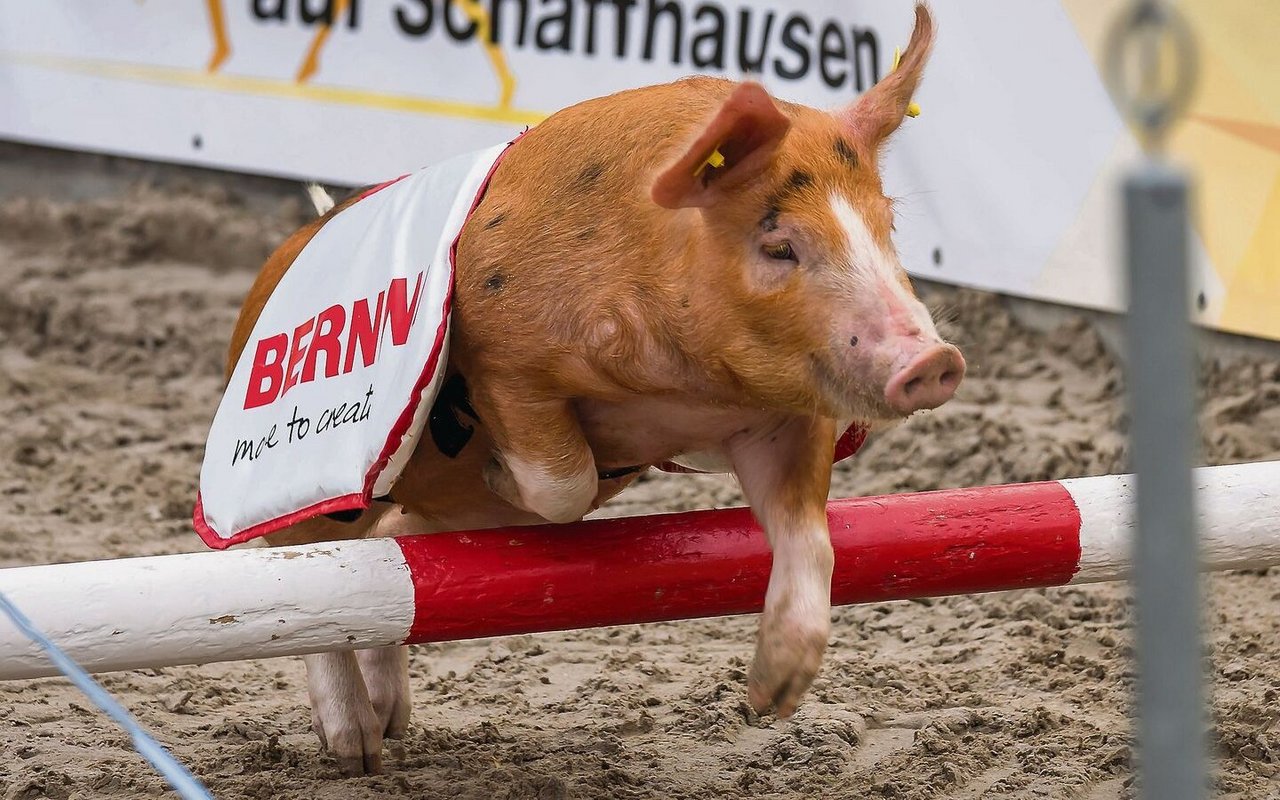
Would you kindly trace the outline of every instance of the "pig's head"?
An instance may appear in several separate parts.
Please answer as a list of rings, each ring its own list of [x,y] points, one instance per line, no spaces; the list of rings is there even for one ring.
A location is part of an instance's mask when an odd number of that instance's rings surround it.
[[[677,213],[675,224],[691,225],[697,250],[690,262],[691,314],[710,322],[702,334],[718,363],[758,400],[774,405],[872,423],[888,421],[940,405],[952,397],[966,370],[959,349],[941,339],[927,310],[916,297],[891,240],[893,205],[883,192],[878,166],[880,149],[904,118],[933,41],[933,24],[926,7],[917,6],[915,29],[900,66],[850,106],[830,113],[774,101],[758,83],[736,85],[679,156],[658,174],[650,190],[653,201]],[[721,167],[706,164],[716,151],[724,157]]]

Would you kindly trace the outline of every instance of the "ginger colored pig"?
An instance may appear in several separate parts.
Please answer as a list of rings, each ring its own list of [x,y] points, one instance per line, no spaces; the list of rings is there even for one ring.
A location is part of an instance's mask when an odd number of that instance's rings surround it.
[[[880,148],[904,118],[933,41],[932,17],[919,5],[914,32],[899,67],[849,107],[831,113],[775,100],[759,85],[698,77],[591,100],[558,112],[514,143],[461,234],[457,260],[450,370],[463,377],[478,424],[462,449],[449,457],[425,437],[389,498],[350,523],[314,518],[270,537],[275,544],[578,519],[634,479],[633,466],[657,464],[685,452],[712,453],[729,463],[773,548],[773,563],[748,689],[753,707],[791,715],[819,668],[829,636],[832,556],[825,514],[834,442],[850,419],[878,426],[948,401],[965,373],[958,349],[941,340],[925,307],[916,299],[890,239],[894,219],[877,170]],[[315,730],[348,772],[378,772],[383,738],[404,733],[410,712],[406,650],[396,647],[306,657]],[[299,231],[267,262],[242,312],[230,352],[234,363],[272,287],[327,217]]]

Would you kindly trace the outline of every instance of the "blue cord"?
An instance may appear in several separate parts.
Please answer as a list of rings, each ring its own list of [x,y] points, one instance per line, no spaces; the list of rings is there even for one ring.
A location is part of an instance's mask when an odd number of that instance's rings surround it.
[[[184,800],[215,800],[204,785],[140,726],[123,706],[119,703],[70,657],[36,628],[33,624],[4,594],[0,592],[0,608],[24,634],[44,650],[53,664],[96,705],[130,735],[135,748],[169,783]]]

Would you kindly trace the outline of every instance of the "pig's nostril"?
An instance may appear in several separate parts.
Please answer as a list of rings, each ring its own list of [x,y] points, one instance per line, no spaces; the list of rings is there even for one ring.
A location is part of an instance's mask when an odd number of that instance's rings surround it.
[[[937,345],[917,354],[888,381],[885,391],[885,397],[891,407],[899,413],[906,415],[918,410],[935,408],[950,399],[963,379],[966,371],[964,360],[956,349],[948,345]]]

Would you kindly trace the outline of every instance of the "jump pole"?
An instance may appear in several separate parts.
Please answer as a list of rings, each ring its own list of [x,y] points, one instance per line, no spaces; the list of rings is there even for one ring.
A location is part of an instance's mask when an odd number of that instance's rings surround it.
[[[13,568],[0,570],[0,589],[90,672],[258,658],[405,643],[418,643],[759,612],[772,562],[765,540],[746,508],[585,521],[574,525],[516,528]],[[1117,580],[1130,572],[1132,476],[1109,476],[831,501],[828,512],[836,558],[832,600],[835,605]],[[1203,570],[1255,568],[1280,564],[1280,461],[1197,469],[1195,477]],[[0,680],[53,675],[47,660],[6,621],[0,621]]]

